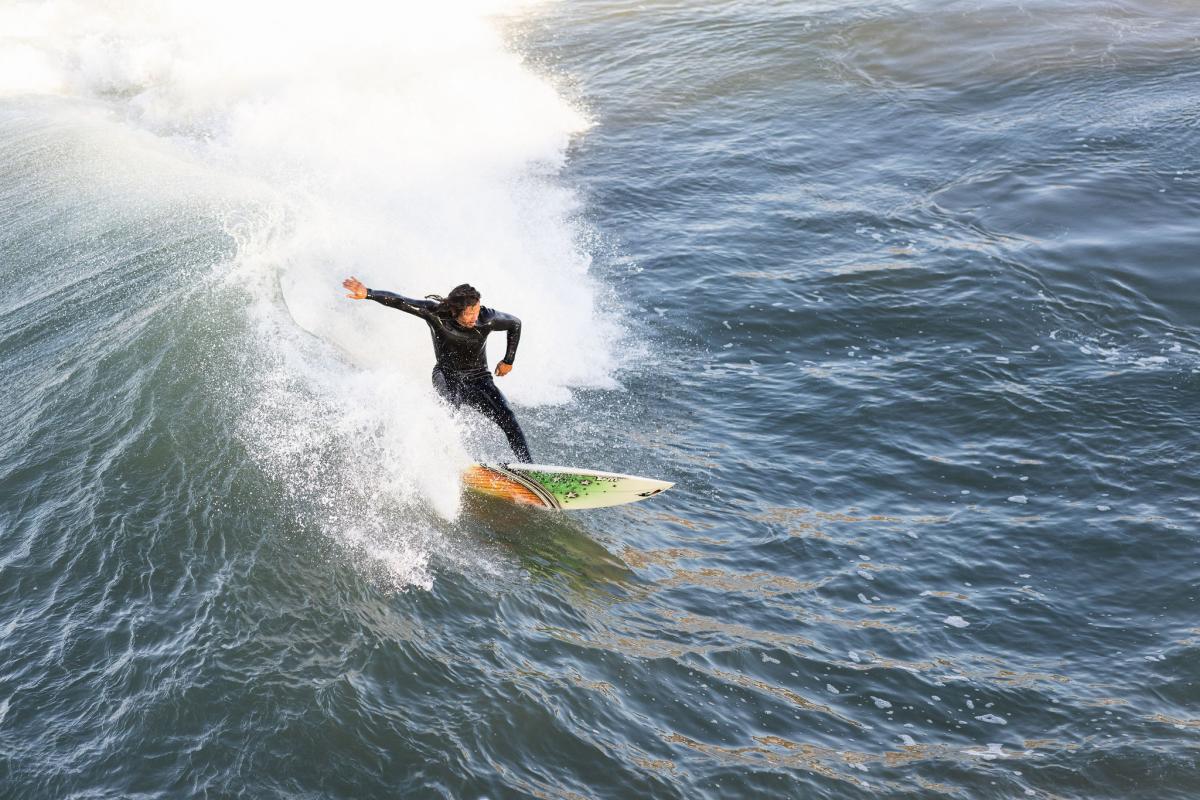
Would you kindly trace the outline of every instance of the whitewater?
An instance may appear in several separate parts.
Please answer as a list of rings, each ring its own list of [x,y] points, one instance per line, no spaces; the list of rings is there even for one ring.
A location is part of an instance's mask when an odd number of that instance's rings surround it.
[[[495,19],[521,11],[521,4],[463,3],[391,8],[368,2],[302,4],[264,3],[55,2],[12,6],[0,11],[0,97],[20,99],[28,116],[47,115],[98,154],[113,191],[148,204],[201,202],[233,242],[228,259],[177,284],[172,302],[234,304],[249,318],[234,359],[204,377],[234,399],[235,430],[255,460],[282,481],[283,501],[309,510],[330,535],[389,561],[399,584],[430,584],[428,512],[452,521],[460,508],[459,471],[488,450],[477,420],[451,413],[430,389],[428,334],[410,318],[346,301],[339,281],[352,273],[372,286],[418,296],[469,281],[482,290],[485,303],[520,315],[527,325],[518,368],[501,386],[518,406],[570,403],[574,387],[615,387],[621,324],[604,306],[603,290],[589,277],[588,230],[575,192],[558,178],[571,138],[587,130],[588,118],[506,45]],[[112,213],[98,204],[87,215]]]

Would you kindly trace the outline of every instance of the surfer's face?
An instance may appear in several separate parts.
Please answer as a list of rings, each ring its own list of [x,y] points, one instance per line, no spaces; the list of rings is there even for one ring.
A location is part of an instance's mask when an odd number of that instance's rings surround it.
[[[465,327],[474,327],[477,321],[482,304],[478,302],[463,309],[456,318],[459,324]]]

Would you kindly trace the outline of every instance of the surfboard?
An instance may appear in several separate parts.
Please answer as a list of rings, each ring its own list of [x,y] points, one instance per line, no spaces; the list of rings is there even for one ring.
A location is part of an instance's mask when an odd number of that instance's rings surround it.
[[[518,504],[564,510],[589,509],[621,505],[649,498],[674,486],[672,482],[610,472],[559,466],[518,463],[501,464],[475,464],[463,473],[463,482],[467,487],[483,494],[502,498]]]

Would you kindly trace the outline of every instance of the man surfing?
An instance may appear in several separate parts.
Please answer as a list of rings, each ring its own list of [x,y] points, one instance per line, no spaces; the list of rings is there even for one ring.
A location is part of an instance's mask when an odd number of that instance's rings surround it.
[[[389,292],[369,289],[354,276],[342,281],[351,299],[369,299],[421,318],[427,323],[432,336],[436,361],[432,375],[433,385],[440,395],[455,407],[465,405],[478,411],[498,425],[505,435],[513,452],[521,462],[530,463],[532,459],[525,437],[511,409],[488,371],[485,344],[487,335],[494,331],[507,331],[507,348],[505,356],[496,366],[494,374],[500,378],[511,371],[521,333],[521,321],[514,316],[482,306],[480,293],[468,284],[457,285],[445,298],[431,294],[425,299],[413,299]]]

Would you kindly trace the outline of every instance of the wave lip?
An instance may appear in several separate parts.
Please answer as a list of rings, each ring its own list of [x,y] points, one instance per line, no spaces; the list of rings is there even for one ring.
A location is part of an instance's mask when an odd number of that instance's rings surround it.
[[[242,419],[230,422],[266,474],[282,478],[285,492],[340,540],[369,552],[405,553],[402,582],[428,586],[429,522],[421,511],[406,532],[364,544],[362,531],[395,531],[395,509],[374,521],[332,513],[340,486],[452,520],[457,513],[460,471],[467,463],[504,452],[498,436],[442,406],[428,385],[432,356],[425,326],[393,310],[344,298],[340,279],[353,273],[372,286],[418,296],[470,282],[482,291],[485,303],[522,317],[524,332],[516,368],[500,385],[518,406],[565,403],[577,387],[615,387],[621,326],[600,308],[601,288],[590,279],[578,198],[558,177],[571,138],[585,130],[589,120],[507,46],[494,17],[518,12],[526,3],[462,2],[432,6],[389,6],[359,1],[309,4],[101,2],[55,1],[3,11],[0,64],[25,64],[29,79],[0,88],[0,94],[54,94],[150,135],[197,169],[196,182],[231,198],[225,224],[237,253],[219,268],[218,280],[248,317],[241,358],[226,366]],[[503,337],[493,337],[491,361],[498,360]],[[330,430],[344,434],[347,444],[330,444]],[[317,466],[335,473],[310,479]]]

